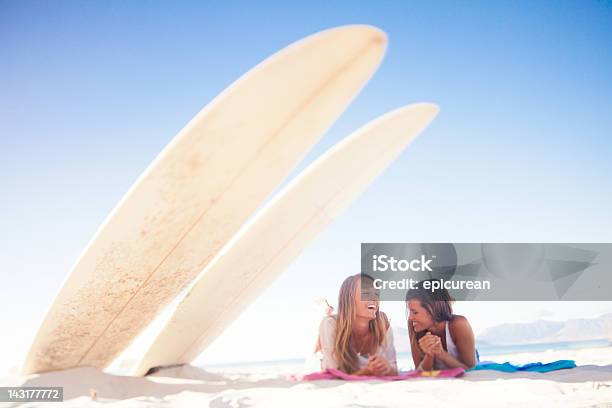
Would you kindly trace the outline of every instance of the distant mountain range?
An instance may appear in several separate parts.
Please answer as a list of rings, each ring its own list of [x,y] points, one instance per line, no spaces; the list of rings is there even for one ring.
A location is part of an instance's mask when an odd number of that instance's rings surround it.
[[[612,313],[589,319],[570,319],[564,322],[540,320],[529,323],[521,323],[503,324],[486,329],[476,337],[479,346],[513,345],[566,342],[605,339],[612,341]],[[410,348],[407,329],[403,327],[393,327],[395,345],[397,352],[409,352]]]
[[[505,324],[489,328],[483,331],[478,337],[478,343],[500,345],[525,344],[548,343],[604,339],[612,340],[612,314],[606,314],[597,318],[587,319],[570,319],[564,322],[559,322],[540,320],[531,323],[519,324]]]

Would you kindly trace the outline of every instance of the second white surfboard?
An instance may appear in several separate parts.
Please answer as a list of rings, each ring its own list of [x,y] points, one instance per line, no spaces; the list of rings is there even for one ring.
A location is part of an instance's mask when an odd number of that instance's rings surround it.
[[[137,366],[136,375],[144,375],[151,367],[185,363],[193,361],[279,275],[327,225],[343,211],[403,150],[436,116],[438,109],[436,105],[423,103],[408,106],[389,113],[369,123],[335,146],[314,162],[271,200],[258,216],[242,229],[232,241],[206,268]]]

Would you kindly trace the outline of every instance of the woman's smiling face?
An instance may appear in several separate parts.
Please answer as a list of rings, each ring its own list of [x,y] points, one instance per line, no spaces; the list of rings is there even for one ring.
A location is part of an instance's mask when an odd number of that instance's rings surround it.
[[[356,317],[363,317],[372,320],[376,318],[376,312],[378,311],[379,303],[379,294],[378,292],[367,279],[359,279],[356,286],[355,301],[355,311]],[[367,285],[361,286],[362,280]]]
[[[434,324],[434,320],[428,310],[423,307],[421,303],[418,299],[412,299],[405,303],[409,313],[408,320],[408,324],[413,326],[414,332],[420,332],[428,329]]]

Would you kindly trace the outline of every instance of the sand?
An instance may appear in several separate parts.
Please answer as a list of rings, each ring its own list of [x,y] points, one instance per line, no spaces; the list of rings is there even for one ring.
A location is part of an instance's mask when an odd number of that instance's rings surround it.
[[[509,361],[520,363],[561,359],[575,359],[578,368],[546,373],[505,373],[490,371],[470,372],[458,379],[421,379],[398,382],[369,381],[365,382],[346,382],[335,380],[311,382],[297,382],[288,380],[282,370],[260,370],[256,365],[239,371],[227,369],[208,371],[192,366],[168,368],[146,378],[132,377],[107,373],[91,368],[79,368],[39,375],[7,377],[0,381],[4,386],[64,386],[64,402],[61,406],[105,405],[109,407],[209,406],[214,407],[314,407],[377,407],[464,406],[479,407],[502,406],[533,406],[612,407],[612,347],[541,352],[489,357],[482,357],[500,362]],[[43,403],[25,403],[18,406],[51,406]]]

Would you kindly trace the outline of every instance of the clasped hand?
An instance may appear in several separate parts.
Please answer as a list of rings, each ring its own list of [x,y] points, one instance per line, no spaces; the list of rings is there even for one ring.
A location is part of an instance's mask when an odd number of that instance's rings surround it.
[[[421,338],[418,342],[419,347],[424,354],[434,357],[438,355],[443,352],[441,340],[439,336],[434,335],[427,331],[427,334]]]
[[[376,356],[372,356],[368,359],[368,363],[367,367],[368,371],[374,375],[379,376],[383,376],[389,374],[391,371],[391,367],[387,360],[379,355],[374,355]]]

